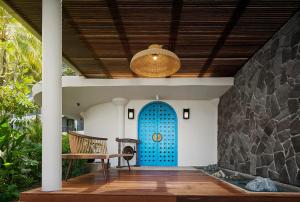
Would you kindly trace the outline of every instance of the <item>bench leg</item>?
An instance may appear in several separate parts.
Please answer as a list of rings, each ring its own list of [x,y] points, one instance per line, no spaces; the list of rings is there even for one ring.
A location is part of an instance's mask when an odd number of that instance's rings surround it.
[[[105,164],[105,160],[103,159],[101,159],[102,167],[103,174],[106,181],[107,181],[107,170]]]
[[[73,161],[73,159],[70,159],[68,164],[67,171],[65,177],[65,181],[67,181],[69,176],[69,172],[70,173]]]
[[[127,160],[128,170],[131,171],[131,169],[130,165],[129,160]]]
[[[107,181],[109,181],[110,173],[109,171],[110,167],[109,168],[110,164],[109,166],[110,162],[110,159],[107,159],[106,169],[107,177]]]

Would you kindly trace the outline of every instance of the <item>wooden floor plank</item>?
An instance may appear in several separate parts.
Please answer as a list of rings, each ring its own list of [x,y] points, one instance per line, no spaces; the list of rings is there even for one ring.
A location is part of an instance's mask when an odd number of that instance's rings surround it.
[[[106,183],[101,172],[97,173],[92,173],[71,179],[67,182],[63,182],[63,187],[61,191],[57,192],[42,192],[39,188],[27,191],[22,193],[20,201],[25,202],[34,201],[49,201],[53,202],[70,201],[74,202],[85,201],[97,201],[114,202],[118,201],[133,202],[137,201],[142,202],[155,202],[162,201],[166,202],[211,201],[217,202],[237,201],[249,202],[253,201],[257,202],[262,201],[300,201],[300,194],[281,194],[283,193],[269,194],[265,193],[261,194],[254,194],[246,192],[212,177],[208,176],[200,171],[186,170],[132,170],[131,172],[124,170],[111,170],[109,176],[109,181]]]

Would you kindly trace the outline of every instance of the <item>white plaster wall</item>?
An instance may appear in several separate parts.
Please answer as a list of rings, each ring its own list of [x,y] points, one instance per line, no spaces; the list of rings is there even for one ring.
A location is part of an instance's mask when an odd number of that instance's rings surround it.
[[[108,142],[107,144],[109,153],[117,153],[118,151],[118,145],[115,140],[117,137],[117,129],[116,125],[117,119],[117,110],[116,106],[112,103],[104,103],[106,104],[102,104],[96,105],[90,108],[85,112],[82,114],[84,118],[84,134],[97,137],[101,137],[108,138]],[[115,158],[110,160],[110,161],[112,165],[113,166],[117,165],[117,159]]]
[[[171,105],[176,111],[178,118],[178,166],[201,166],[211,164],[217,162],[217,113],[218,99],[212,100],[161,100]],[[109,152],[117,152],[117,145],[115,141],[117,131],[117,127],[115,125],[117,121],[117,113],[116,106],[111,103],[102,104],[96,105],[90,108],[84,113],[85,129],[85,133],[93,136],[108,137],[109,139],[108,145],[109,149]],[[125,137],[138,139],[138,115],[142,107],[153,100],[132,100],[127,104],[124,116],[125,116]],[[127,117],[127,108],[135,108],[135,119],[130,121]],[[185,121],[182,117],[183,108],[190,108],[190,119]],[[112,163],[113,166],[116,165],[116,158]]]

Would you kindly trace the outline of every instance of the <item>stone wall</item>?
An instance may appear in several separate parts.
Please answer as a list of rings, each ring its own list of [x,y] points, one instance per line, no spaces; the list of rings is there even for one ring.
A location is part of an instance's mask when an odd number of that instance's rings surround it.
[[[235,83],[233,87],[221,97],[219,105],[218,134],[218,162],[221,167],[270,178],[279,181],[300,186],[300,11],[271,38],[242,68],[235,77]]]

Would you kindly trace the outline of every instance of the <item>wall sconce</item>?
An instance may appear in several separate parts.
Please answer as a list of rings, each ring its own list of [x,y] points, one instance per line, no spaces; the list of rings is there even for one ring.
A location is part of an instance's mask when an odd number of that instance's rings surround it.
[[[190,117],[190,109],[183,109],[183,119],[189,119]]]
[[[128,108],[128,119],[134,119],[134,109]]]

